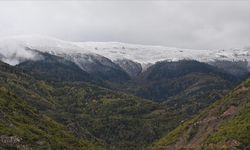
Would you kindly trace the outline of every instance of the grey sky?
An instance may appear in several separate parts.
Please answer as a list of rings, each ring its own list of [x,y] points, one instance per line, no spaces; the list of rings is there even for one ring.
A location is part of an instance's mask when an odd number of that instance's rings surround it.
[[[163,45],[171,47],[203,49],[233,48],[238,47],[250,46],[250,1],[240,1],[236,2],[224,1],[182,1],[153,1],[148,0],[134,1],[130,0],[112,1],[55,1],[38,1],[34,2],[28,1],[0,1],[0,37],[23,34],[38,34],[56,37],[60,39],[74,41],[115,41],[131,43],[158,45]]]

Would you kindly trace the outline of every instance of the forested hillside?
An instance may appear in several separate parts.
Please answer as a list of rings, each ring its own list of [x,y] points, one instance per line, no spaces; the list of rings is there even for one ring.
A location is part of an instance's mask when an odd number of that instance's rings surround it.
[[[113,83],[108,87],[110,88],[117,89],[130,94],[136,95],[143,98],[162,103],[167,106],[174,107],[177,109],[185,111],[185,115],[186,114],[190,116],[197,113],[197,112],[211,104],[226,94],[228,90],[232,88],[238,84],[245,79],[245,76],[236,76],[228,73],[218,68],[205,63],[200,62],[191,60],[183,60],[174,62],[165,61],[159,62],[152,66],[142,73],[137,77],[127,82],[122,82],[121,84]]]
[[[87,140],[104,144],[106,148],[111,149],[139,149],[145,147],[157,139],[177,126],[184,116],[181,112],[178,112],[174,109],[148,100],[144,100],[140,98],[122,93],[113,91],[83,82],[49,82],[36,79],[17,68],[1,63],[0,68],[0,82],[2,86],[5,86],[8,91],[15,93],[17,98],[37,109],[40,113],[48,116],[67,127],[67,130],[72,133],[75,137],[82,138]]]
[[[157,142],[153,144],[152,149],[190,149],[194,148],[207,149],[250,149],[250,79],[248,79],[223,98],[213,104],[191,120],[187,121],[179,126]]]
[[[86,143],[88,147],[111,149],[144,149],[163,137],[183,122],[227,93],[227,91],[239,82],[241,78],[222,72],[215,67],[202,63],[194,61],[164,62],[157,63],[143,73],[128,81],[118,80],[108,80],[101,78],[97,78],[84,71],[70,62],[59,57],[48,54],[44,54],[47,59],[40,61],[28,61],[14,67],[4,63],[0,62],[0,84],[8,91],[14,94],[16,98],[33,108],[40,114],[46,116],[61,126],[62,130],[74,139],[83,139],[81,140],[76,140],[73,145],[67,143],[63,137],[62,144],[57,144],[57,146],[62,146],[66,149],[71,149],[71,146],[81,147],[82,141]],[[29,141],[25,144],[32,147],[33,142]],[[14,129],[12,135],[20,135]],[[35,141],[39,143],[40,136]],[[26,130],[22,132],[26,135]],[[10,118],[16,116],[10,115]],[[49,68],[52,66],[56,69]]]
[[[95,144],[95,142],[87,140],[83,138],[78,138],[71,133],[63,124],[57,122],[51,118],[46,115],[41,113],[36,109],[25,102],[25,100],[21,99],[16,95],[5,88],[6,87],[0,86],[0,108],[1,106],[0,115],[0,149],[20,149],[24,150],[29,149],[87,149],[103,149],[101,145]]]

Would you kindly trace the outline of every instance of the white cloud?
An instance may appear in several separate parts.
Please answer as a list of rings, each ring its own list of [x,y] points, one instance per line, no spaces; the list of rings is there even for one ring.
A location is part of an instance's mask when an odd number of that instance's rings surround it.
[[[249,28],[250,24],[250,2],[244,1],[233,2],[231,1],[190,1],[186,2],[182,1],[130,1],[126,1],[34,1],[9,1],[0,1],[0,37],[22,34],[39,34],[53,36],[62,39],[74,41],[115,41],[144,44],[150,44],[171,46],[183,48],[210,49],[237,47],[242,47],[250,44],[250,32]]]

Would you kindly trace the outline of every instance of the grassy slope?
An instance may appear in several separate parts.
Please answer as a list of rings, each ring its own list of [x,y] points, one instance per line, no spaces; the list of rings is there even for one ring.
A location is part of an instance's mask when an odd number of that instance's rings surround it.
[[[243,149],[249,147],[250,143],[250,82],[250,78],[222,99],[216,102],[201,113],[192,119],[184,123],[171,132],[166,136],[158,141],[159,142],[154,143],[151,149],[171,149],[175,148],[179,149],[184,148],[204,148],[213,149],[230,148],[237,147]]]

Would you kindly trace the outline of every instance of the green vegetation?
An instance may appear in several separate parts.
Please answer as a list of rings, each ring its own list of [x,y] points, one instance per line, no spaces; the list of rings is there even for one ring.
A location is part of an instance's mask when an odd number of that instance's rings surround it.
[[[199,62],[190,60],[183,60],[181,61],[173,62],[169,62],[165,61],[159,62],[154,65],[150,67],[136,78],[128,83],[124,83],[116,85],[112,84],[110,87],[124,91],[124,92],[133,94],[143,98],[149,99],[155,101],[162,102],[164,105],[169,106],[182,111],[189,117],[197,113],[204,108],[208,106],[225,95],[228,91],[228,90],[237,85],[240,79],[239,78],[226,73],[222,72],[216,68],[204,63]]]
[[[236,148],[245,149],[249,148],[250,142],[250,83],[250,79],[248,79],[222,99],[216,102],[207,108],[198,115],[192,119],[182,124],[168,134],[152,145],[151,149],[170,149],[177,146],[179,149],[184,148],[192,148],[215,149],[229,149]]]
[[[77,138],[66,129],[66,127],[47,116],[39,113],[36,109],[28,105],[22,100],[16,97],[17,96],[10,92],[4,87],[0,87],[0,105],[1,109],[0,114],[0,148],[9,149],[31,148],[40,149],[69,149],[67,150],[76,149],[101,149],[101,146],[96,145],[86,140]]]
[[[66,127],[75,137],[84,139],[93,142],[103,143],[107,149],[141,149],[147,147],[149,144],[158,139],[178,125],[185,115],[182,113],[164,105],[122,93],[113,91],[82,82],[49,82],[41,80],[37,80],[19,70],[5,64],[0,64],[0,84],[6,87],[10,91],[16,94],[16,96],[36,109],[41,113],[48,116]]]
[[[115,146],[120,149],[139,149],[145,147],[160,137],[165,133],[173,129],[183,117],[182,113],[178,114],[176,111],[154,102],[141,99],[140,98],[117,92],[113,92],[109,90],[81,83],[66,83],[55,85],[56,89],[52,95],[57,98],[55,103],[62,104],[57,109],[57,115],[53,117],[61,120],[65,123],[72,122],[70,123],[78,124],[90,133],[95,138],[103,140],[106,144]],[[66,94],[61,94],[66,92]]]
[[[11,149],[19,147],[25,147],[37,149],[100,149],[103,147],[106,149],[144,149],[153,143],[152,149],[165,149],[172,146],[177,143],[182,148],[191,142],[194,149],[199,145],[210,148],[211,144],[216,148],[220,142],[226,142],[231,139],[237,140],[245,148],[249,143],[249,92],[250,80],[237,88],[222,99],[216,102],[189,121],[188,118],[210,104],[223,95],[232,84],[221,76],[217,74],[202,72],[200,74],[194,73],[186,74],[182,76],[182,72],[179,72],[181,77],[147,82],[147,79],[140,85],[129,85],[135,83],[130,83],[124,84],[124,91],[130,93],[138,94],[137,91],[142,91],[140,94],[151,97],[149,91],[155,93],[154,89],[159,92],[152,96],[162,96],[170,101],[159,103],[124,93],[102,87],[81,81],[73,81],[69,80],[57,82],[51,81],[54,74],[42,75],[38,79],[15,67],[0,63],[0,83],[1,87],[0,92],[0,143],[2,139],[2,149]],[[234,113],[225,117],[223,115],[228,109]],[[112,86],[122,88],[119,84],[112,83]],[[60,70],[62,67],[58,69],[57,75],[60,75]],[[6,140],[12,141],[12,143],[6,143]],[[73,80],[74,76],[69,78]],[[236,131],[237,127],[241,129]],[[163,75],[160,71],[159,75]]]
[[[213,143],[217,143],[222,141],[235,140],[239,141],[244,147],[249,146],[250,142],[250,103],[248,103],[248,106],[247,106],[240,111],[239,115],[238,115],[234,118],[233,119],[223,123],[224,124],[221,124],[218,130],[209,137],[208,138],[206,143],[208,144]]]

